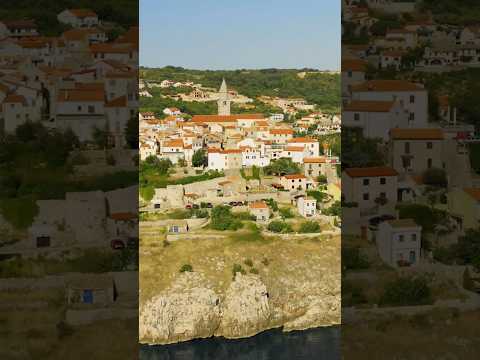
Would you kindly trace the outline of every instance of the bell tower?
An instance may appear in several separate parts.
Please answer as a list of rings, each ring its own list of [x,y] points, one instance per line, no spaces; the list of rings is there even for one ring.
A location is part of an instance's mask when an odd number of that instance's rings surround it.
[[[218,107],[218,115],[230,115],[230,107],[231,101],[229,98],[229,96],[225,79],[223,79],[221,86],[219,90]]]

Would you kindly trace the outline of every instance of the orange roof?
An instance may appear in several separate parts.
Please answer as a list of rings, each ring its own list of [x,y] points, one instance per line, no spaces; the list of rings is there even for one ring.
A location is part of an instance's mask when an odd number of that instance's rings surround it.
[[[118,213],[114,213],[110,214],[110,218],[119,221],[123,221],[132,220],[137,218],[137,215],[134,213],[124,212],[120,212]]]
[[[344,171],[351,177],[370,177],[391,176],[397,176],[398,174],[396,170],[390,167],[368,167],[364,168],[349,168]]]
[[[440,140],[444,139],[444,137],[442,129],[436,128],[426,128],[422,129],[418,128],[395,128],[390,130],[390,135],[391,139],[396,140]]]
[[[365,61],[357,59],[346,59],[342,61],[341,66],[342,71],[350,71],[361,72],[365,72],[367,67],[367,63]]]
[[[418,84],[407,81],[401,80],[371,80],[358,85],[352,85],[352,91],[380,91],[378,92],[387,91],[425,91],[425,89]]]
[[[93,17],[97,17],[97,14],[91,10],[89,9],[69,9],[68,11],[74,15],[79,18]]]
[[[279,135],[283,135],[292,134],[295,132],[291,129],[270,129],[270,134]]]
[[[183,147],[184,145],[183,140],[181,139],[171,139],[173,140],[165,141],[163,145],[165,147]]]
[[[70,90],[60,90],[57,99],[58,102],[80,102],[84,101],[87,102],[92,101],[97,102],[104,101],[104,94],[103,90],[72,89]]]
[[[90,47],[91,52],[94,53],[113,53],[117,54],[122,53],[128,53],[132,51],[132,46],[128,44],[105,43],[100,43],[102,44],[92,44]]]
[[[293,138],[289,140],[288,139],[288,143],[314,143],[318,141],[312,138],[306,137],[299,137],[297,138]]]
[[[38,27],[37,26],[34,20],[28,19],[24,19],[26,20],[12,20],[2,21],[8,29],[35,29]]]
[[[480,201],[480,188],[464,188],[463,190],[473,198],[478,201]]]
[[[255,125],[259,127],[268,126],[268,122],[263,120],[261,121],[255,121]]]
[[[127,105],[127,97],[125,96],[121,96],[106,103],[105,106],[106,107],[126,107]]]
[[[240,114],[236,115],[197,115],[193,116],[192,121],[193,122],[197,123],[220,122],[235,122],[239,119],[261,119],[265,117],[261,114]]]
[[[283,176],[287,179],[302,179],[307,177],[302,174],[292,174],[290,175],[285,175]]]
[[[249,207],[252,209],[268,209],[268,205],[264,202],[258,201],[259,202],[254,202],[249,204]]]
[[[14,94],[10,94],[4,99],[4,103],[20,103],[25,105],[26,101],[25,97],[21,95]]]
[[[208,153],[212,153],[229,154],[235,154],[233,153],[241,154],[242,152],[242,150],[240,149],[227,149],[213,148],[209,148],[208,151]]]
[[[304,148],[302,147],[292,146],[288,146],[284,149],[287,151],[296,152],[303,152]]]
[[[308,158],[304,158],[304,163],[325,163],[325,158],[323,157],[312,157]]]
[[[393,105],[395,101],[369,101],[353,100],[343,108],[344,111],[367,112],[389,112]]]
[[[382,56],[387,56],[400,57],[404,55],[406,53],[401,51],[388,50],[383,52],[382,51]]]

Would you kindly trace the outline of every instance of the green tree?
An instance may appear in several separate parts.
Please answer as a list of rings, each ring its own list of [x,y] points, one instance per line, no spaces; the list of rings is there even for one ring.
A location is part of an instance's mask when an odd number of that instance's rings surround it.
[[[211,212],[211,227],[216,230],[236,230],[242,227],[242,223],[231,213],[231,208],[227,206],[220,205],[214,207]]]
[[[202,167],[207,166],[207,163],[208,159],[205,150],[201,149],[196,151],[195,151],[192,157],[192,165],[195,167]]]
[[[130,149],[138,149],[139,147],[139,121],[138,116],[132,116],[128,121],[124,130],[125,134],[125,139]]]

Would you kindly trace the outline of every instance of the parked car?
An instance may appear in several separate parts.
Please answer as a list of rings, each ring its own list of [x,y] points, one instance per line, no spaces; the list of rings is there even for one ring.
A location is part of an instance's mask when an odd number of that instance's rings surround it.
[[[125,243],[120,239],[115,239],[111,240],[111,248],[115,250],[121,250],[125,248]]]
[[[201,207],[197,204],[193,204],[192,207],[194,209],[198,209]]]
[[[187,209],[192,209],[192,204],[188,204],[184,207]]]

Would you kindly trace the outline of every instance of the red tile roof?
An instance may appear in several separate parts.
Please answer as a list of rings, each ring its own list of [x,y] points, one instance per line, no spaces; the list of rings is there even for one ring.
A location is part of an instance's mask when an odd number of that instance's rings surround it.
[[[265,117],[261,114],[239,114],[235,115],[194,115],[191,122],[198,123],[203,123],[216,122],[220,123],[227,122],[235,122],[239,119],[262,119]]]
[[[368,167],[364,168],[349,168],[344,171],[351,177],[370,177],[391,176],[397,176],[398,174],[396,170],[390,167]]]
[[[440,140],[444,139],[444,135],[442,129],[436,128],[426,128],[422,129],[418,128],[395,128],[390,130],[390,135],[391,139],[396,140]]]

